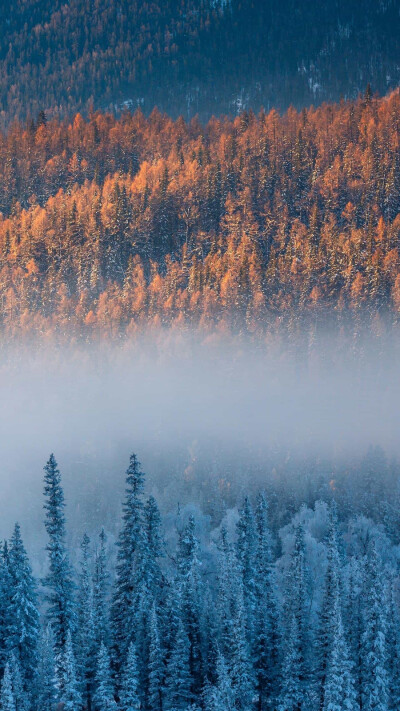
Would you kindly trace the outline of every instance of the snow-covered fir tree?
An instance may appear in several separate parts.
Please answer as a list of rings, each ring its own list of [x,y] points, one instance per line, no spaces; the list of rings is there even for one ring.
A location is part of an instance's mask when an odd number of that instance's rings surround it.
[[[114,687],[111,676],[110,659],[107,649],[104,643],[102,641],[98,656],[95,679],[95,692],[93,698],[94,707],[96,711],[117,711],[117,704],[115,700]]]
[[[45,526],[48,536],[48,541],[46,549],[48,553],[48,572],[43,582],[47,592],[46,600],[48,604],[47,613],[47,619],[51,623],[54,633],[57,652],[61,654],[67,639],[68,631],[74,626],[74,602],[73,598],[74,586],[65,539],[66,535],[64,511],[65,506],[63,490],[61,484],[61,476],[54,456],[52,453],[44,469],[45,473],[44,480],[44,491],[45,499],[44,508],[46,513]]]

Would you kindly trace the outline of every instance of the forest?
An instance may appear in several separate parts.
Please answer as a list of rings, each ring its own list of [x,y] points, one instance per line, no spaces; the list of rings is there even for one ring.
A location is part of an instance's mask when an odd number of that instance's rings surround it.
[[[170,501],[171,514],[162,516],[154,496],[146,494],[148,485],[137,456],[130,455],[122,519],[115,546],[109,544],[107,531],[101,527],[93,543],[86,531],[83,535],[77,565],[73,567],[68,546],[63,485],[56,460],[52,454],[44,467],[44,502],[47,562],[43,579],[35,581],[18,523],[0,551],[0,664],[2,675],[0,706],[3,711],[39,709],[149,711],[262,711],[273,708],[277,711],[389,711],[400,708],[399,671],[399,494],[383,476],[381,452],[372,449],[360,471],[360,478],[331,482],[323,491],[314,480],[314,498],[299,508],[288,503],[290,484],[280,498],[265,476],[266,490],[249,490],[241,499],[212,512]]]
[[[199,113],[203,121],[224,112],[234,116],[243,109],[302,107],[310,104],[355,97],[370,82],[376,91],[385,94],[400,84],[399,51],[400,18],[397,0],[363,0],[361,9],[359,0],[332,0],[299,2],[293,0],[135,0],[17,0],[0,8],[0,125],[7,126],[16,118],[35,116],[42,108],[51,116],[71,116],[78,111],[87,116],[91,107],[118,113],[125,106],[135,108],[139,106],[148,114],[155,106],[175,117],[182,114],[189,119]]]
[[[147,119],[140,110],[117,117],[96,111],[86,120],[78,113],[72,121],[47,120],[44,113],[26,123],[16,123],[0,137],[0,324],[4,342],[36,339],[76,342],[120,341],[152,328],[163,327],[240,334],[254,338],[317,333],[329,329],[353,341],[362,333],[397,332],[400,301],[399,243],[400,225],[400,96],[397,91],[383,99],[372,96],[369,88],[358,100],[296,111],[260,113],[244,112],[234,120],[214,118],[204,125],[197,120],[173,120],[155,109]]]

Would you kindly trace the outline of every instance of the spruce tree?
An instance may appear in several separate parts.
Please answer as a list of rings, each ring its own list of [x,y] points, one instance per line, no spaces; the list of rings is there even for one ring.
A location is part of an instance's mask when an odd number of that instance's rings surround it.
[[[386,639],[387,629],[386,612],[383,605],[384,593],[382,578],[382,571],[379,564],[376,548],[374,542],[370,542],[367,565],[367,582],[364,613],[364,630],[362,639],[363,651],[363,702],[362,707],[364,711],[387,711],[389,703],[389,681],[387,671],[387,643]]]
[[[79,683],[76,672],[76,667],[71,634],[71,630],[68,630],[61,658],[60,699],[63,704],[64,711],[79,711],[83,706]]]
[[[16,524],[10,543],[9,555],[10,571],[12,590],[11,606],[13,619],[13,642],[12,647],[20,662],[23,675],[26,681],[30,682],[34,676],[37,664],[37,643],[39,635],[39,613],[37,607],[36,585],[33,577],[28,558],[23,543],[19,524]]]
[[[302,652],[302,646],[298,620],[293,613],[288,635],[286,639],[282,669],[282,679],[280,693],[277,707],[278,711],[300,711],[305,708],[307,708],[304,690],[304,662]]]
[[[86,533],[84,534],[81,545],[81,569],[79,579],[77,602],[76,661],[76,666],[79,679],[81,680],[83,701],[90,707],[90,702],[95,671],[96,658],[95,635],[93,609],[93,590],[92,577],[90,569],[90,540]]]
[[[271,537],[268,525],[267,506],[265,497],[261,494],[257,499],[256,520],[256,533],[257,539],[254,576],[255,582],[255,601],[253,659],[256,674],[259,703],[258,704],[259,711],[271,707],[278,692],[280,656],[280,634],[279,615],[275,580],[272,563]]]
[[[102,641],[108,646],[110,640],[109,617],[108,600],[109,574],[107,568],[107,555],[106,550],[107,538],[103,527],[100,533],[99,538],[100,544],[95,556],[95,565],[93,581],[93,600],[95,640],[96,648],[99,649]]]
[[[162,690],[165,672],[159,634],[157,615],[154,603],[153,604],[150,621],[150,645],[149,652],[148,683],[148,701],[147,705],[149,711],[162,711]]]
[[[105,644],[102,642],[101,644],[97,663],[95,679],[95,691],[93,698],[94,707],[96,711],[117,711],[117,705],[115,699],[110,667],[110,659]]]
[[[240,711],[248,711],[253,708],[253,704],[256,697],[253,667],[251,661],[251,654],[247,638],[246,629],[246,618],[243,600],[243,591],[240,587],[236,603],[236,609],[234,618],[232,622],[233,633],[232,634],[231,669],[232,686],[235,698],[235,707]]]
[[[30,705],[30,701],[21,672],[20,664],[14,653],[11,653],[9,659],[9,666],[11,674],[13,692],[17,711],[29,711]]]
[[[141,708],[140,698],[138,692],[138,676],[136,650],[134,644],[131,642],[128,649],[128,653],[125,665],[123,671],[120,692],[119,691],[120,702],[119,707],[121,711],[136,711]]]
[[[324,707],[324,699],[326,676],[328,664],[328,660],[331,655],[334,638],[336,631],[337,622],[334,616],[334,612],[340,605],[340,566],[337,539],[337,531],[336,512],[333,507],[330,512],[328,540],[327,543],[327,556],[328,560],[324,583],[324,587],[322,603],[319,615],[317,634],[315,648],[315,661],[317,681],[317,691],[319,699],[319,705],[321,709]]]
[[[126,657],[128,646],[134,634],[132,615],[134,607],[135,580],[137,576],[136,563],[140,558],[143,547],[143,501],[144,475],[135,454],[132,454],[126,476],[126,496],[123,508],[123,526],[119,536],[115,586],[112,605],[112,629],[115,661],[118,667]]]
[[[10,567],[9,550],[6,540],[0,550],[0,667],[3,671],[8,660],[10,652],[16,644],[16,632],[12,600],[14,592]]]
[[[249,643],[252,645],[254,638],[254,631],[256,608],[256,583],[255,578],[257,543],[257,539],[254,513],[248,497],[245,497],[243,505],[240,511],[240,516],[237,525],[237,541],[236,546],[238,563],[243,583],[243,594],[245,603],[246,619],[246,626]]]
[[[62,489],[60,472],[53,454],[52,453],[44,468],[45,474],[44,480],[45,484],[44,490],[45,500],[44,508],[46,512],[45,525],[49,539],[46,549],[48,553],[49,565],[48,573],[43,582],[48,591],[46,597],[48,603],[47,618],[51,624],[54,632],[56,649],[58,653],[62,651],[66,642],[68,631],[73,627],[74,619],[73,593],[74,589],[72,574],[65,542],[64,494]]]
[[[172,649],[167,665],[166,680],[165,688],[166,692],[164,708],[168,711],[185,711],[193,699],[191,690],[192,686],[192,680],[190,672],[190,642],[181,619],[179,620],[177,630]]]
[[[331,610],[332,620],[333,635],[324,678],[323,703],[323,711],[358,711],[358,707],[352,674],[352,664],[349,657],[348,647],[343,628],[339,599],[336,598],[332,612]]]
[[[10,668],[8,663],[6,663],[3,676],[0,693],[0,707],[1,711],[16,711],[16,704],[12,686],[12,678]]]
[[[37,709],[43,709],[43,711],[50,711],[55,705],[58,696],[54,650],[54,636],[50,625],[48,625],[42,634],[39,646],[39,660],[36,678],[35,699]]]

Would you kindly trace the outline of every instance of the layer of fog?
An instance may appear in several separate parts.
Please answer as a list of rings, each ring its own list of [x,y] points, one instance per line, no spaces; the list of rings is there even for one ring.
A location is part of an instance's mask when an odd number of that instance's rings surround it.
[[[70,519],[79,532],[91,523],[85,520],[93,516],[113,526],[120,512],[119,505],[124,489],[124,472],[131,451],[136,451],[148,475],[148,489],[168,499],[179,498],[179,482],[189,475],[198,458],[221,477],[226,459],[226,476],[236,477],[248,465],[262,469],[270,452],[315,453],[344,457],[365,452],[370,444],[382,446],[389,457],[399,453],[400,395],[400,367],[388,357],[384,364],[380,355],[368,353],[340,364],[333,358],[307,359],[266,354],[262,349],[235,343],[199,343],[192,339],[179,337],[125,348],[52,350],[9,355],[0,367],[0,537],[8,536],[13,522],[18,519],[29,537],[42,531],[42,469],[50,452],[54,452],[62,471]]]

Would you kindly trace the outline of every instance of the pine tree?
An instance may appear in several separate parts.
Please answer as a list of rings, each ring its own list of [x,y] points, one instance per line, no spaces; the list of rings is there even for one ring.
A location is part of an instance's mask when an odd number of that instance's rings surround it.
[[[399,639],[400,629],[400,621],[395,596],[393,577],[390,581],[388,592],[388,598],[386,603],[388,612],[387,621],[387,633],[386,637],[389,681],[389,707],[390,711],[395,711],[400,708],[400,643]]]
[[[57,698],[57,686],[54,649],[54,635],[49,624],[42,634],[39,647],[39,660],[36,679],[36,691],[35,695],[36,703],[36,707],[45,711],[50,711],[55,705]]]
[[[251,654],[247,640],[245,614],[243,599],[243,590],[240,588],[236,603],[235,617],[232,621],[233,632],[232,637],[231,672],[232,683],[235,699],[235,707],[240,711],[248,711],[253,708],[253,703],[256,697],[253,669],[251,662]]]
[[[92,578],[90,570],[90,539],[85,533],[81,545],[81,569],[79,579],[77,602],[76,663],[78,676],[82,684],[82,691],[83,701],[90,707],[90,702],[95,671],[96,648],[95,647],[95,634],[93,612],[93,589]]]
[[[257,536],[253,510],[248,497],[245,498],[237,525],[237,542],[236,546],[238,563],[243,582],[243,593],[245,604],[247,633],[249,642],[254,641],[255,610],[256,612],[256,585],[255,581],[256,559]]]
[[[23,674],[27,681],[31,681],[35,674],[37,663],[37,642],[39,635],[39,613],[37,607],[36,587],[26,552],[23,543],[20,530],[20,526],[16,523],[10,543],[9,556],[11,581],[12,585],[12,597],[11,601],[13,621],[13,648],[20,662]]]
[[[226,709],[235,709],[235,695],[232,686],[231,680],[227,666],[221,654],[218,652],[216,669],[217,677],[217,683],[213,686],[208,685],[204,693],[205,701],[206,711],[226,711]]]
[[[160,594],[163,583],[163,578],[159,563],[159,560],[163,554],[164,543],[161,532],[161,516],[155,498],[150,496],[145,506],[144,511],[145,544],[143,553],[145,558],[144,565],[144,573],[146,581],[146,585],[152,598],[155,599]]]
[[[179,533],[179,537],[177,557],[178,563],[178,574],[177,583],[180,593],[182,608],[182,620],[190,644],[189,659],[190,673],[193,685],[192,692],[196,695],[200,694],[203,683],[202,672],[202,658],[201,654],[202,646],[201,634],[202,624],[202,613],[201,609],[202,591],[200,572],[201,563],[199,557],[199,542],[195,534],[195,520],[191,514],[187,523]]]
[[[5,542],[0,551],[0,666],[3,671],[8,660],[10,652],[16,643],[15,626],[12,599],[14,593],[10,568],[9,551],[7,542]]]
[[[48,591],[46,598],[48,603],[47,618],[51,624],[54,632],[57,653],[61,652],[66,642],[68,630],[73,626],[74,620],[73,593],[74,588],[67,550],[65,544],[65,523],[64,510],[65,506],[63,490],[61,484],[61,478],[53,453],[44,468],[45,474],[44,480],[45,484],[44,490],[45,500],[44,508],[46,512],[45,525],[49,537],[49,541],[46,548],[49,560],[49,571],[43,583]]]
[[[109,574],[107,568],[107,559],[106,548],[107,538],[103,527],[99,536],[100,543],[99,548],[96,552],[95,561],[95,567],[93,583],[93,600],[95,640],[96,648],[99,649],[102,640],[107,647],[110,639],[108,602],[107,598],[109,582]]]
[[[293,613],[286,643],[282,671],[282,678],[280,694],[277,707],[279,711],[300,711],[304,708],[307,708],[304,690],[304,662],[302,654],[302,647],[298,621]]]
[[[122,681],[119,695],[120,699],[120,711],[135,711],[141,708],[140,698],[138,692],[138,676],[136,652],[134,644],[131,642],[128,649],[128,653],[126,662],[122,676]]]
[[[16,711],[16,704],[13,692],[12,685],[12,678],[8,662],[5,667],[1,686],[0,695],[0,707],[1,711]]]
[[[333,507],[330,514],[328,540],[327,544],[328,550],[327,552],[328,562],[324,583],[323,599],[319,616],[317,635],[315,649],[315,657],[318,692],[320,708],[322,709],[324,705],[324,697],[326,677],[328,663],[331,653],[337,622],[332,612],[340,606],[340,566],[337,539],[337,529],[336,512]]]
[[[150,628],[149,668],[148,691],[148,702],[147,706],[149,711],[162,711],[162,690],[165,671],[164,668],[162,652],[160,644],[157,615],[154,603],[151,611]]]
[[[117,705],[115,700],[110,667],[110,661],[107,649],[102,641],[100,648],[97,664],[95,680],[95,692],[93,696],[94,708],[98,711],[116,711]]]
[[[126,475],[126,497],[124,505],[123,525],[118,542],[118,551],[116,573],[116,580],[112,606],[112,620],[114,651],[117,666],[122,663],[126,656],[129,643],[134,634],[132,619],[132,610],[134,610],[135,574],[135,563],[140,557],[143,544],[143,503],[144,475],[135,454],[131,454],[130,462]]]
[[[295,532],[295,543],[288,577],[286,583],[287,594],[285,604],[285,617],[291,626],[287,632],[284,647],[285,658],[288,659],[291,653],[295,654],[296,664],[296,678],[301,687],[304,698],[307,694],[310,680],[310,646],[309,621],[309,595],[308,582],[309,574],[306,562],[304,532],[303,525],[298,525]],[[291,651],[295,639],[297,648]],[[293,616],[295,620],[295,626],[293,626]]]
[[[347,643],[343,629],[341,611],[338,597],[336,599],[333,610],[331,612],[332,617],[333,637],[331,645],[329,657],[327,661],[324,683],[323,704],[323,711],[358,711],[358,707],[351,669],[352,665],[350,661]]]
[[[192,701],[192,680],[190,672],[190,643],[182,621],[180,619],[171,653],[167,664],[166,681],[165,685],[166,693],[164,708],[168,711],[185,711]]]
[[[382,580],[382,573],[380,569],[375,544],[371,541],[367,564],[367,588],[365,597],[364,630],[362,639],[363,651],[363,702],[362,707],[364,711],[387,711],[389,702],[389,682],[387,672],[387,650],[386,645],[387,623],[385,611],[383,603],[384,595]]]
[[[256,606],[254,620],[254,632],[253,659],[257,680],[257,685],[259,700],[259,711],[270,707],[279,691],[278,687],[280,656],[280,638],[279,617],[276,588],[272,565],[271,538],[268,526],[267,506],[265,498],[262,494],[258,497],[256,513],[256,530],[257,540],[254,577],[255,581],[255,596]]]
[[[76,668],[75,659],[72,642],[71,631],[68,630],[67,635],[62,654],[61,663],[61,674],[60,683],[61,691],[60,698],[65,711],[79,711],[82,707],[82,698],[76,673]]]
[[[19,662],[14,653],[11,653],[9,659],[9,666],[11,674],[13,693],[17,711],[29,711],[30,705],[30,701],[22,676]]]

